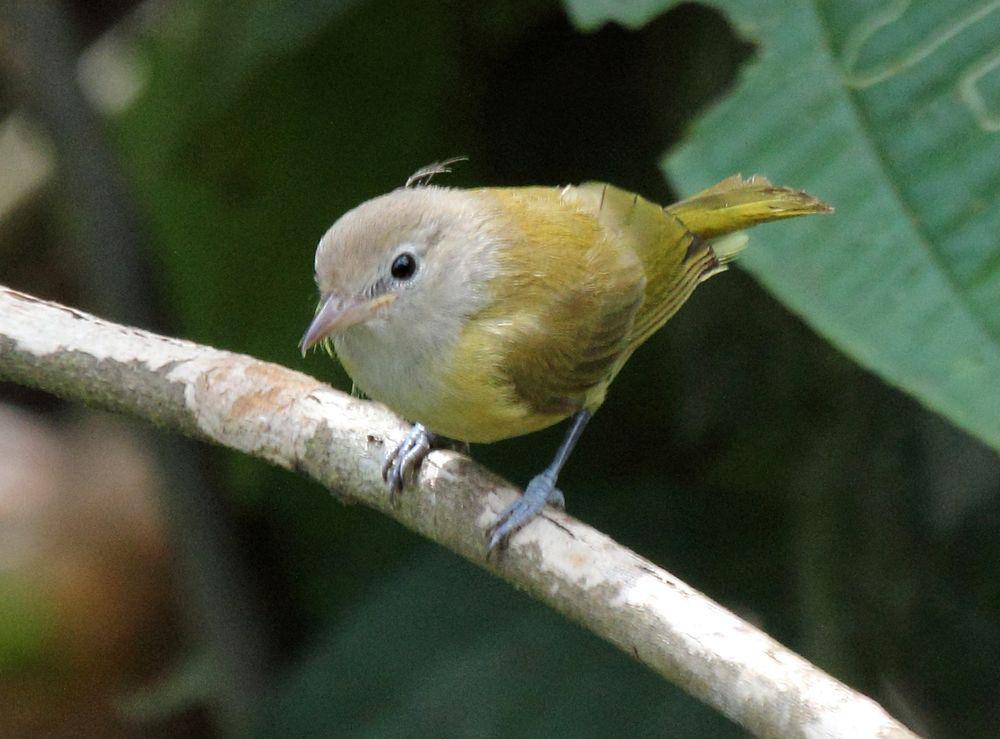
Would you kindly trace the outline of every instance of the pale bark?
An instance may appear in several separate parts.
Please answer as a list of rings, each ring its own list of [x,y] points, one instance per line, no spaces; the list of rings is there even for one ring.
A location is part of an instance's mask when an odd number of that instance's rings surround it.
[[[368,505],[492,572],[569,617],[756,734],[771,736],[836,737],[901,737],[913,735],[872,700],[852,690],[659,567],[563,512],[550,511],[514,536],[507,550],[487,561],[484,532],[519,490],[455,451],[433,451],[394,508],[379,470],[386,451],[402,439],[408,425],[383,406],[351,397],[301,373],[255,359],[106,322],[83,313],[0,287],[0,378],[44,389],[62,397],[134,415],[172,430],[242,451],[311,477],[340,497]]]

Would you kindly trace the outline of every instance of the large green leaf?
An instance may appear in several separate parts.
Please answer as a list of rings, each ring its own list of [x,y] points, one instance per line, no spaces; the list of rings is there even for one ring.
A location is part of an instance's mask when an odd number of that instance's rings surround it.
[[[836,206],[836,216],[765,227],[742,262],[768,289],[842,350],[994,447],[1000,447],[1000,99],[1000,1],[960,0],[945,3],[771,0],[710,0],[760,49],[731,94],[697,120],[684,142],[665,157],[665,170],[684,192],[695,191],[735,171],[762,173],[780,183],[808,189]],[[565,0],[577,24],[589,29],[611,20],[636,28],[675,3],[670,0]]]

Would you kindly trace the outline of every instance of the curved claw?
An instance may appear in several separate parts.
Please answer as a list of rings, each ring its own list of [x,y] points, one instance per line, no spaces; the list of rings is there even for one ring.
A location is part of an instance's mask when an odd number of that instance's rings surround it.
[[[524,493],[501,513],[497,521],[488,532],[487,555],[499,548],[505,547],[510,536],[523,527],[539,515],[546,505],[550,504],[562,510],[566,507],[563,493],[555,487],[555,478],[542,472],[531,480],[526,488]]]
[[[389,488],[391,502],[395,505],[404,486],[406,476],[418,467],[430,450],[436,436],[420,423],[413,425],[410,431],[400,444],[388,454],[382,468],[382,475]]]

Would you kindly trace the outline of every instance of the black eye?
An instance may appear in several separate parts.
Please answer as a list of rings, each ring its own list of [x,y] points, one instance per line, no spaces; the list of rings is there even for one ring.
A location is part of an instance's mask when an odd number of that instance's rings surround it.
[[[411,253],[402,253],[395,258],[391,266],[391,274],[395,279],[402,280],[406,280],[413,276],[416,270],[416,259]]]

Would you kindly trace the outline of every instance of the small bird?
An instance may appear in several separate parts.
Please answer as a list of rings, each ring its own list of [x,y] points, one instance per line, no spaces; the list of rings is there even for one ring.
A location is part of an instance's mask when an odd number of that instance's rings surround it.
[[[578,186],[457,189],[430,184],[430,177],[448,171],[453,160],[419,170],[403,187],[364,203],[339,218],[320,240],[315,257],[315,275],[320,294],[318,312],[299,344],[303,352],[320,343],[335,353],[359,390],[415,423],[403,442],[387,456],[383,472],[393,498],[401,492],[406,477],[441,439],[485,443],[523,435],[571,418],[565,438],[550,465],[530,481],[521,497],[504,511],[488,533],[487,552],[497,548],[550,504],[563,508],[564,498],[556,486],[558,475],[590,418],[604,401],[608,387],[632,353],[675,313],[700,283],[721,272],[748,242],[740,229],[772,220],[833,210],[824,202],[801,191],[773,186],[766,178],[733,176],[694,196],[666,208],[606,183],[590,182]]]

